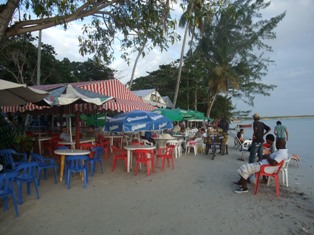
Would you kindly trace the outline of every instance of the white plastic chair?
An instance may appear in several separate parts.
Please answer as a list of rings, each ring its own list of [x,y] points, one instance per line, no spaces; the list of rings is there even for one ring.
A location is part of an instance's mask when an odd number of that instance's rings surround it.
[[[252,142],[252,140],[245,140],[240,146],[240,150],[242,158],[242,160],[245,160],[244,154],[246,153],[244,152],[249,152],[249,147],[251,146]]]
[[[280,172],[282,176],[282,182],[287,188],[288,186],[288,166],[291,159],[291,156],[289,159],[285,160]],[[271,178],[273,177],[268,177],[267,186],[269,186],[271,182]]]
[[[182,150],[181,146],[181,142],[177,140],[168,140],[166,143],[170,145],[174,145],[175,147],[175,157],[177,158],[181,156]]]
[[[190,153],[191,148],[193,148],[194,154],[196,157],[197,153],[197,145],[196,141],[195,141],[189,140],[191,141],[187,141],[186,145],[186,149],[185,153]]]
[[[186,149],[186,153],[190,153],[191,148],[193,148],[194,153],[195,157],[198,153],[198,149],[200,146],[204,148],[203,139],[201,138],[197,138],[193,141],[191,141],[191,140],[187,142]]]

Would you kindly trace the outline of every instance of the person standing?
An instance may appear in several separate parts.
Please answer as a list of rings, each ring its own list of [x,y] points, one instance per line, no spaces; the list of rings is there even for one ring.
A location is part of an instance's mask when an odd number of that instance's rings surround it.
[[[218,125],[218,127],[222,129],[222,134],[223,138],[221,148],[221,153],[222,155],[227,154],[228,154],[228,135],[229,127],[229,123],[225,117],[223,116]]]
[[[262,158],[263,151],[264,135],[266,135],[271,129],[271,128],[262,122],[260,120],[260,115],[257,113],[256,112],[253,116],[253,121],[254,119],[253,126],[253,132],[251,148],[250,150],[249,163],[254,163],[256,159],[256,154],[258,155],[258,159],[261,160]]]
[[[274,130],[274,134],[276,135],[276,139],[282,138],[286,140],[287,142],[288,140],[288,132],[287,128],[283,125],[282,125],[281,121],[277,121],[276,124],[276,126]]]

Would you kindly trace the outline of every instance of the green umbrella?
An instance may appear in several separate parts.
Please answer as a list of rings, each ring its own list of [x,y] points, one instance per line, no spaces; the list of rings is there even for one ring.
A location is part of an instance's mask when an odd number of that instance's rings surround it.
[[[178,109],[174,109],[180,112],[183,117],[184,120],[186,120],[193,117],[193,114],[189,111],[191,110]]]
[[[160,114],[166,117],[172,121],[179,121],[183,120],[183,116],[182,116],[181,112],[176,109],[170,109],[160,108],[152,111]]]

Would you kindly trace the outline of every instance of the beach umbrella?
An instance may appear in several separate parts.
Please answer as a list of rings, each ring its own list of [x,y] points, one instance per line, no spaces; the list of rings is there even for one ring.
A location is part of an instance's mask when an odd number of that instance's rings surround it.
[[[166,129],[170,129],[174,127],[171,120],[160,114],[153,112],[136,110],[131,112],[123,113],[119,114],[111,119],[106,123],[104,127],[105,131],[122,132],[128,132],[149,131],[156,131]]]
[[[183,116],[180,111],[176,109],[172,109],[158,108],[158,109],[151,111],[154,112],[158,113],[166,117],[172,121],[181,121],[183,120]]]
[[[110,100],[114,98],[112,97],[106,96],[99,93],[97,93],[77,87],[73,87],[73,86],[69,84],[59,88],[49,91],[49,95],[45,98],[43,100],[47,105],[54,106],[61,106],[73,104],[88,103],[89,103],[97,105],[101,105]]]
[[[78,105],[86,103],[93,104],[99,106],[112,99],[114,97],[107,96],[87,90],[78,87],[74,87],[69,84],[64,86],[63,86],[50,91],[48,96],[39,103],[37,104],[44,105],[54,107],[56,106],[61,108],[67,108],[71,109],[72,105]],[[79,144],[79,132],[80,134],[79,125],[79,111],[76,111],[76,146],[80,145]],[[70,138],[72,138],[71,127],[71,119],[69,119]]]
[[[0,79],[0,106],[4,106],[23,105],[29,103],[29,102],[34,103],[39,101],[46,97],[48,94],[47,92],[40,90],[28,87],[24,84],[21,84],[15,83]]]

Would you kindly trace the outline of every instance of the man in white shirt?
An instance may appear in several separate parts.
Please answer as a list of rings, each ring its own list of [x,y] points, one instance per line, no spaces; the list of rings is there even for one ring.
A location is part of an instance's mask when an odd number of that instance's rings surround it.
[[[276,142],[276,147],[278,151],[276,151],[273,153],[269,155],[264,155],[261,161],[254,163],[242,165],[238,170],[238,172],[240,175],[240,180],[235,182],[233,183],[241,186],[239,190],[235,190],[236,193],[241,193],[248,192],[247,183],[247,179],[252,175],[260,171],[260,166],[265,164],[269,164],[274,166],[287,159],[288,159],[288,150],[285,148],[286,142],[284,139],[278,139]]]

